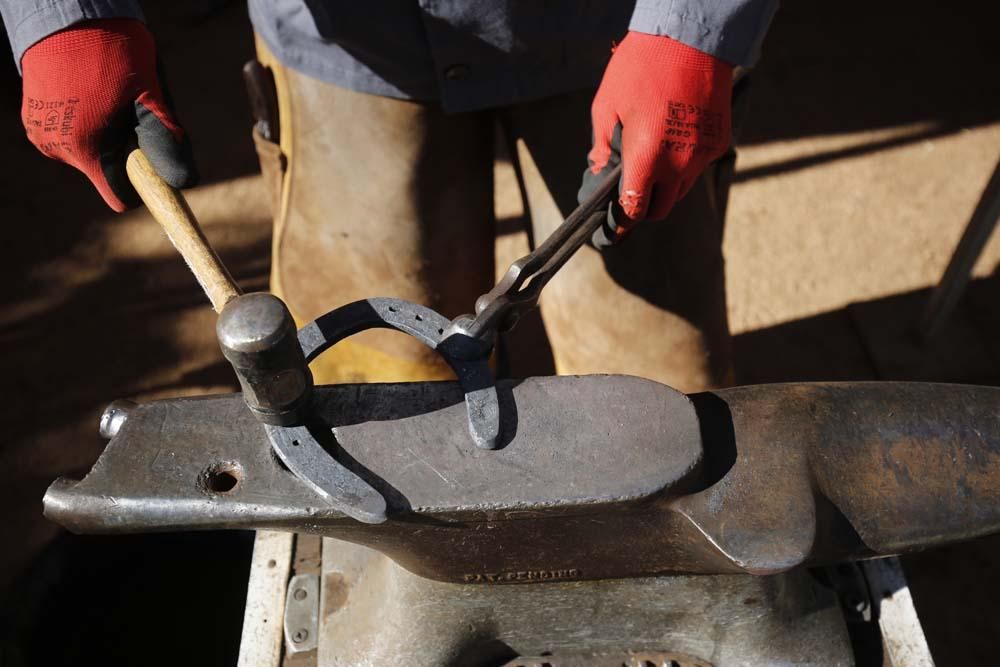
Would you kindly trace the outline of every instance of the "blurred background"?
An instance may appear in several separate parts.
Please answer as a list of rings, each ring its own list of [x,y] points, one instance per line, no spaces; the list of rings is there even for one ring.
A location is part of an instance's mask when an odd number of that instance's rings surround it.
[[[1000,156],[1000,46],[996,34],[1000,10],[997,2],[912,0],[873,3],[845,0],[835,3],[786,2],[777,16],[752,79],[751,108],[742,136],[726,231],[729,305],[739,384],[792,380],[909,379],[996,384],[1000,381],[1000,233],[988,243],[957,311],[933,345],[920,348],[906,333],[937,282]],[[144,210],[112,215],[81,175],[36,153],[19,124],[20,79],[8,54],[0,56],[0,218],[0,305],[0,410],[7,434],[0,441],[0,665],[232,664],[237,651],[253,535],[241,533],[86,538],[66,535],[40,516],[42,492],[55,477],[86,472],[104,446],[97,432],[98,416],[109,401],[231,391],[234,379],[214,340],[214,314],[185,266]],[[267,289],[271,219],[250,136],[251,119],[239,69],[254,53],[245,3],[181,1],[146,5],[178,113],[192,137],[203,183],[187,196],[216,248],[244,289]],[[937,664],[992,664],[1000,621],[992,606],[1000,590],[999,537],[911,556],[902,560]],[[502,159],[496,167],[500,267],[523,250],[522,211],[512,170]]]

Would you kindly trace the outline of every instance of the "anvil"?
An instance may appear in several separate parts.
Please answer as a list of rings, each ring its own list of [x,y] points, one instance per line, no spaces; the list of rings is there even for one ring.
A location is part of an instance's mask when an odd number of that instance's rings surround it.
[[[597,579],[684,573],[777,573],[801,565],[897,554],[1000,530],[1000,389],[920,383],[806,383],[751,386],[687,395],[651,381],[625,376],[533,377],[496,383],[502,433],[496,449],[479,448],[469,437],[462,387],[450,382],[346,385],[315,388],[309,430],[330,456],[379,492],[386,501],[386,521],[364,524],[330,505],[274,455],[263,425],[250,414],[239,394],[153,401],[119,412],[116,432],[90,473],[81,481],[57,480],[44,496],[45,515],[79,533],[110,533],[197,529],[260,528],[320,534],[375,548],[415,574],[436,580],[474,584],[523,584],[572,579]]]

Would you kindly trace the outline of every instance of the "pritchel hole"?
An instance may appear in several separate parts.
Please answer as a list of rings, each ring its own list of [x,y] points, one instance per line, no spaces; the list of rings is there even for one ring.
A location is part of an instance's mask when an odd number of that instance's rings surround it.
[[[296,589],[293,595],[295,600],[301,601],[305,599],[308,595],[305,589],[300,588]]]
[[[238,479],[230,472],[223,471],[211,475],[208,479],[208,485],[210,490],[217,493],[225,493],[231,491],[238,483]]]
[[[239,485],[242,472],[239,466],[234,463],[219,463],[206,470],[203,479],[205,490],[211,493],[228,493],[234,489]]]
[[[242,478],[242,469],[237,462],[221,462],[210,467],[202,474],[202,482],[206,491],[213,494],[224,494],[229,493],[236,489]]]

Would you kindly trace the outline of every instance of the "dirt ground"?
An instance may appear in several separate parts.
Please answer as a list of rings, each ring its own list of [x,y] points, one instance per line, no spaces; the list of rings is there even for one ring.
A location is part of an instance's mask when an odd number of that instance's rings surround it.
[[[1000,378],[999,233],[991,240],[976,267],[974,281],[950,325],[931,348],[919,349],[904,335],[941,272],[1000,155],[1000,54],[994,33],[1000,13],[994,2],[936,3],[932,1],[787,3],[776,20],[753,78],[752,108],[742,136],[725,240],[730,311],[740,384],[786,380],[923,379],[996,384]],[[4,438],[0,447],[0,512],[7,537],[0,556],[0,659],[13,656],[10,664],[86,664],[82,656],[101,655],[103,664],[125,664],[160,639],[152,664],[226,664],[238,641],[249,542],[246,535],[114,538],[68,538],[40,516],[40,497],[52,478],[85,472],[102,448],[96,420],[109,400],[212,392],[232,388],[232,378],[214,340],[214,317],[184,265],[143,210],[111,215],[79,174],[39,157],[23,137],[18,118],[20,82],[8,57],[0,59],[0,140],[7,149],[0,165],[3,265],[0,298]],[[188,198],[230,270],[247,289],[265,289],[269,264],[269,217],[249,135],[250,121],[239,68],[252,54],[252,36],[242,3],[184,1],[147,7],[179,113],[192,137],[204,182]],[[1000,587],[995,555],[1000,539],[985,539],[904,559],[919,612],[938,664],[991,664],[1000,621],[992,606]],[[521,213],[508,167],[498,165],[498,216],[508,231]],[[77,630],[65,647],[54,648],[39,620]],[[499,239],[500,264],[523,246],[522,236],[511,234]]]

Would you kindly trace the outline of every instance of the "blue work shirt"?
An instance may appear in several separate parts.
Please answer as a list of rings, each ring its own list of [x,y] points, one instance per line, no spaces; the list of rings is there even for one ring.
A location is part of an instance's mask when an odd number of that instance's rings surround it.
[[[613,43],[629,30],[670,37],[736,65],[749,66],[755,61],[778,0],[476,0],[370,0],[363,2],[324,0],[249,0],[250,17],[257,32],[280,62],[309,76],[357,91],[399,98],[439,102],[445,110],[455,112],[495,107],[598,85]],[[0,0],[0,9],[17,62],[28,47],[49,34],[85,19],[120,17],[143,18],[137,0]]]

